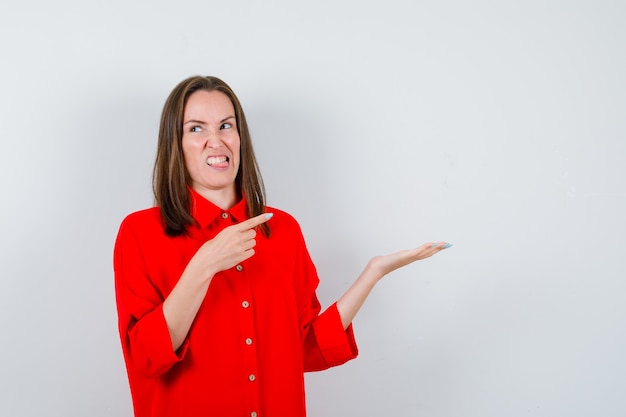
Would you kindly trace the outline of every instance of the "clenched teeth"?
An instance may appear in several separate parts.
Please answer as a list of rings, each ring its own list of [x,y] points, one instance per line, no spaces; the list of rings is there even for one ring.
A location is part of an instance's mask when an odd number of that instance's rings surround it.
[[[229,160],[228,157],[224,156],[219,156],[217,157],[209,157],[206,161],[206,162],[209,166],[213,165],[220,164],[227,162]]]

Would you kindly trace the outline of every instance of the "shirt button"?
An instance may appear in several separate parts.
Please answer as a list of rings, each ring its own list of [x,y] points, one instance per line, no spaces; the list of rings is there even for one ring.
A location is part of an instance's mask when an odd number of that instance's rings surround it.
[[[241,305],[242,305],[243,308],[248,308],[250,304],[249,303],[249,302],[244,300]]]
[[[252,345],[253,342],[251,338],[246,338],[245,341],[246,345],[248,345],[248,346]]]
[[[239,272],[241,272],[243,270],[243,266],[241,265],[237,265],[235,269]]]
[[[258,416],[257,412],[254,411],[250,413],[250,417],[256,417]]]
[[[256,380],[256,376],[254,374],[250,374],[248,378],[250,382],[252,382]]]
[[[227,219],[229,217],[228,213],[225,213],[225,212],[221,214],[222,219]]]

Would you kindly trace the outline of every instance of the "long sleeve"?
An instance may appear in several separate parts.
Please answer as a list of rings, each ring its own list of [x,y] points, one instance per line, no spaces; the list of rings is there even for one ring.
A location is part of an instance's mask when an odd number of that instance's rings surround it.
[[[319,281],[316,269],[311,259],[301,232],[298,226],[298,233],[294,243],[296,247],[296,269],[294,286],[299,300],[299,319],[302,340],[304,372],[317,371],[340,365],[358,356],[358,350],[351,324],[345,331],[335,302],[320,314],[321,308],[316,292]]]
[[[137,372],[146,377],[153,377],[162,374],[184,357],[187,347],[187,342],[179,349],[177,353],[173,351],[170,338],[162,308],[164,298],[150,281],[142,252],[142,248],[133,229],[132,223],[127,219],[121,225],[115,245],[114,256],[114,263],[116,298],[118,311],[119,329],[124,354],[129,371]]]
[[[169,417],[173,416],[200,417],[210,415],[234,417],[245,415],[302,417],[306,414],[303,371],[317,371],[344,363],[358,355],[351,328],[344,330],[335,304],[322,313],[316,294],[319,278],[307,250],[298,224],[290,214],[269,208],[273,214],[270,237],[257,234],[254,256],[214,276],[183,345],[174,353],[163,313],[163,303],[174,287],[189,261],[203,244],[225,228],[247,219],[245,200],[226,212],[193,193],[194,199],[194,216],[198,224],[189,228],[188,233],[175,237],[167,236],[163,230],[158,207],[134,213],[122,222],[115,245],[114,256],[115,282],[120,334],[136,417]]]
[[[340,365],[354,358],[358,355],[358,351],[351,324],[345,331],[344,329],[335,302],[331,306],[313,320],[308,328],[303,344],[304,366],[305,372],[318,371]]]

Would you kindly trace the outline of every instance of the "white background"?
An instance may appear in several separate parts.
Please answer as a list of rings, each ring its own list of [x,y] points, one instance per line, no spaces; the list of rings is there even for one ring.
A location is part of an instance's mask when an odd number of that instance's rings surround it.
[[[429,417],[624,416],[626,379],[626,166],[626,7],[621,1],[286,1],[98,1],[34,1],[0,5],[0,416],[131,417],[131,404],[116,326],[111,252],[119,223],[126,214],[152,205],[151,176],[160,111],[167,94],[180,80],[194,74],[217,75],[234,87],[246,110],[270,203],[298,217],[322,280],[318,295],[325,306],[333,302],[350,284],[370,257],[434,240],[451,241],[453,249],[392,274],[377,287],[354,323],[361,356],[338,369],[307,375],[308,408],[310,416],[425,416]]]

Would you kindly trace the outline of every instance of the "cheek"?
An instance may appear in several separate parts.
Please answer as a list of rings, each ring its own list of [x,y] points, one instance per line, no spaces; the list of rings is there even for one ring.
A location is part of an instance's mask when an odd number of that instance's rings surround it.
[[[181,146],[183,154],[185,159],[192,158],[196,155],[201,155],[202,151],[202,147],[200,141],[195,141],[192,139],[187,140],[183,139]]]
[[[233,144],[231,149],[232,149],[234,156],[237,162],[239,162],[241,158],[241,143],[239,138],[237,135],[237,137]]]
[[[198,155],[201,155],[201,150],[199,150],[197,145],[193,141],[189,140],[183,140],[181,148],[182,148],[183,159],[185,164],[186,169],[189,174],[192,174],[200,169],[200,163],[198,159]]]
[[[184,138],[183,138],[181,143],[181,147],[183,154],[185,157],[186,158],[190,153],[190,149],[192,146],[191,141]]]

